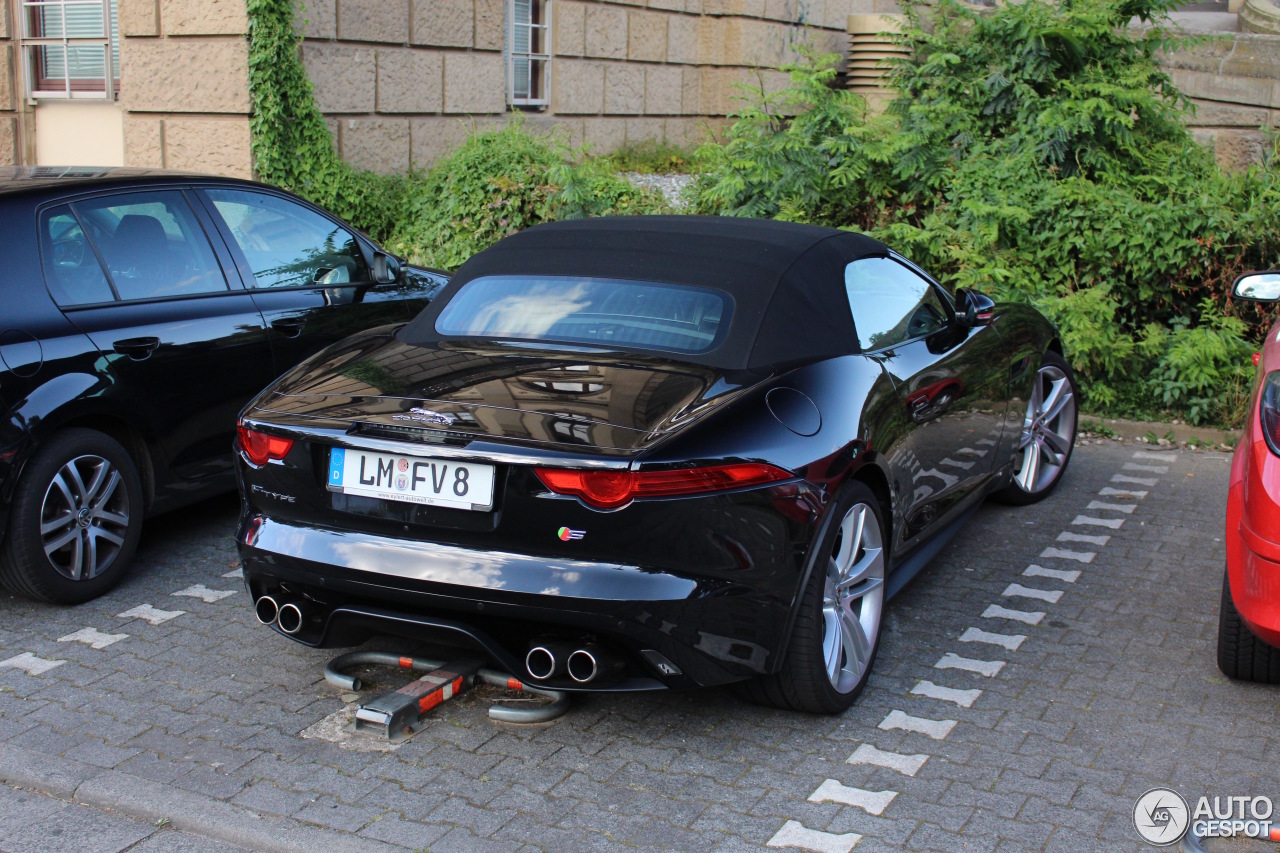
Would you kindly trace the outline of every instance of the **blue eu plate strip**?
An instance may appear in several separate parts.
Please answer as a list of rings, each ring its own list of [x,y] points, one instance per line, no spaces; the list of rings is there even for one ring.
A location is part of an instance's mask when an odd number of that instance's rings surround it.
[[[330,477],[329,481],[330,485],[341,486],[343,482],[343,475],[345,460],[345,449],[341,448],[332,448],[330,460]]]

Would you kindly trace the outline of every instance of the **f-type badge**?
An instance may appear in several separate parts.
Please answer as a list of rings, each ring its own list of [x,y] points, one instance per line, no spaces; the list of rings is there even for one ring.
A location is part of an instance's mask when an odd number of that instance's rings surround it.
[[[575,530],[565,527],[561,527],[557,533],[558,538],[563,541],[580,540],[584,537],[586,531]]]

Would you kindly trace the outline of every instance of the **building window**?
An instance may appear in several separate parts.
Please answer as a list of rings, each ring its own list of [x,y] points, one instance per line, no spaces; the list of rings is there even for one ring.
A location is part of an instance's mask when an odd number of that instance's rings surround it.
[[[117,0],[22,0],[22,48],[28,95],[34,98],[64,98],[115,99],[119,89],[119,45]]]
[[[549,101],[550,32],[552,0],[508,0],[507,69],[509,104],[522,108],[545,108]]]

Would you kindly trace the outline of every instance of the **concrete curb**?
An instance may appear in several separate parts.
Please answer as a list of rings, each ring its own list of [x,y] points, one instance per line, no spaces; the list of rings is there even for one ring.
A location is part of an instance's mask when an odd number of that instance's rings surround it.
[[[292,818],[263,816],[234,804],[124,772],[104,769],[66,758],[55,757],[0,742],[0,781],[93,807],[112,810],[129,817],[155,824],[165,818],[172,828],[262,853],[403,853],[404,848],[305,824]]]

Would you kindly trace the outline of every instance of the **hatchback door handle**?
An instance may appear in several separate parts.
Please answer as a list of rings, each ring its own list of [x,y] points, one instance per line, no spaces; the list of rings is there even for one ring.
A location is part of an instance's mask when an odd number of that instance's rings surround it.
[[[113,348],[115,352],[129,356],[137,361],[147,358],[160,344],[159,337],[140,337],[120,340],[113,343]]]
[[[291,318],[283,318],[272,321],[271,326],[274,329],[289,337],[295,337],[301,334],[306,323],[306,319],[293,317]]]

